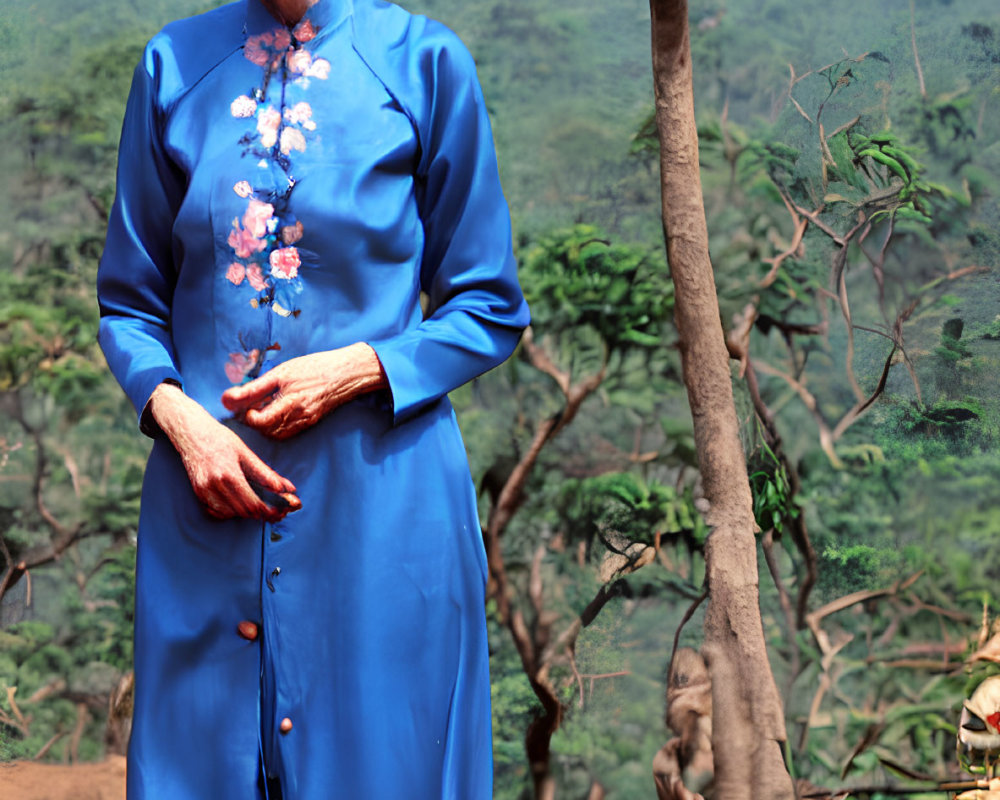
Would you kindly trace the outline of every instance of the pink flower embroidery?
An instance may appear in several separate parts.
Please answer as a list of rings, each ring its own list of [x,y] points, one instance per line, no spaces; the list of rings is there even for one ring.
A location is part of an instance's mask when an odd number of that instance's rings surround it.
[[[284,28],[281,28],[273,32],[273,48],[277,51],[283,51],[287,49],[291,46],[291,36],[288,30]]]
[[[233,229],[230,233],[227,242],[233,249],[238,258],[245,259],[264,249],[266,245],[266,238],[273,215],[274,207],[270,204],[251,198],[242,221],[242,228],[238,219],[233,219]]]
[[[246,376],[254,367],[260,354],[259,349],[253,349],[248,354],[236,352],[229,354],[229,360],[224,367],[227,377],[231,383],[236,384],[241,383]]]
[[[286,247],[274,250],[270,254],[271,274],[276,277],[288,280],[294,279],[298,273],[298,268],[301,262],[297,249],[294,247]]]
[[[266,289],[268,285],[263,275],[261,268],[258,264],[251,264],[246,269],[246,277],[252,288],[256,291],[262,291]]]
[[[273,46],[273,33],[266,32],[261,34],[248,37],[244,47],[244,57],[260,67],[264,67],[268,65],[272,58]]]
[[[311,20],[307,18],[301,22],[299,24],[293,31],[295,38],[300,42],[304,43],[312,40],[315,36],[316,32],[312,24]]]
[[[285,109],[284,114],[285,121],[290,124],[297,124],[308,130],[316,130],[316,123],[312,121],[312,109],[308,102],[300,101],[293,106]]]
[[[281,123],[281,115],[279,111],[269,106],[258,115],[257,130],[261,137],[261,143],[263,147],[268,148],[273,147],[277,141],[277,132]]]
[[[253,116],[257,109],[257,105],[256,101],[246,95],[241,95],[231,102],[231,113],[234,118],[248,118]]]
[[[313,62],[311,53],[307,50],[302,49],[292,52],[287,59],[287,66],[291,72],[296,73],[304,74],[308,72]]]
[[[285,226],[281,228],[281,239],[284,244],[289,245],[293,244],[301,239],[304,231],[302,222],[298,221],[292,226]]]
[[[254,237],[259,238],[265,237],[268,231],[268,224],[273,216],[274,209],[273,205],[254,199],[250,199],[247,210],[244,214],[243,219],[243,224],[244,228],[251,232]]]
[[[280,149],[283,154],[288,155],[293,149],[303,153],[306,148],[306,141],[302,132],[295,128],[284,128],[281,133],[280,142]]]
[[[233,285],[239,286],[243,282],[245,275],[245,268],[240,262],[232,262],[228,268],[226,274],[226,279],[230,281]]]
[[[267,102],[268,82],[284,66],[286,77],[304,89],[312,78],[327,80],[331,71],[330,61],[317,58],[298,45],[315,39],[317,31],[312,22],[306,18],[291,32],[282,28],[246,38],[243,56],[265,70],[262,87],[232,99],[230,109],[232,117],[254,121],[258,144],[253,144],[251,135],[240,139],[245,154],[252,153],[260,168],[280,168],[288,177],[290,186],[294,185],[289,169],[291,153],[306,151],[306,132],[317,130],[309,102],[290,102],[286,108],[284,90],[279,107]],[[234,219],[227,240],[236,257],[227,267],[224,277],[236,287],[246,282],[257,294],[249,298],[250,307],[257,310],[268,308],[281,317],[298,316],[299,311],[287,308],[276,297],[276,282],[297,280],[302,263],[296,244],[303,236],[303,224],[287,211],[287,194],[275,205],[255,198],[253,184],[248,180],[240,180],[233,185],[233,192],[248,202],[242,217]],[[233,384],[241,383],[260,366],[262,350],[231,352],[223,370]]]
[[[280,28],[276,30],[248,37],[244,46],[244,57],[260,67],[272,70],[276,69],[287,52],[291,47],[291,36],[287,30]]]
[[[252,257],[254,253],[260,252],[266,245],[266,240],[253,236],[251,231],[240,228],[239,220],[234,219],[233,224],[233,228],[228,237],[227,242],[233,249],[237,257],[244,259]]]
[[[315,59],[306,74],[310,77],[314,77],[321,80],[326,80],[329,76],[331,67],[330,62],[325,59]]]

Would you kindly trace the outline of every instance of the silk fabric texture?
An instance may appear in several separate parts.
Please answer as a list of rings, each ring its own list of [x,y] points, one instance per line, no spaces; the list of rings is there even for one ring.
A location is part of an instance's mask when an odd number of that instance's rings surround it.
[[[273,525],[245,519],[214,521],[198,506],[179,458],[167,440],[157,437],[147,466],[139,527],[135,635],[135,718],[129,751],[128,798],[243,800],[268,794],[261,773],[279,781],[284,799],[452,798],[470,800],[491,797],[491,731],[484,603],[486,564],[475,498],[460,434],[446,393],[507,358],[528,320],[511,253],[509,214],[500,189],[490,127],[470,55],[445,26],[375,0],[320,0],[294,29],[283,28],[257,0],[243,0],[168,26],[151,40],[135,73],[121,139],[117,191],[99,274],[102,348],[148,433],[156,433],[143,409],[157,384],[174,380],[299,490],[303,508]],[[228,387],[252,379],[286,359],[366,341],[382,362],[390,390],[360,397],[289,441],[269,441],[228,416],[219,398]],[[256,640],[239,635],[243,620],[259,625]]]

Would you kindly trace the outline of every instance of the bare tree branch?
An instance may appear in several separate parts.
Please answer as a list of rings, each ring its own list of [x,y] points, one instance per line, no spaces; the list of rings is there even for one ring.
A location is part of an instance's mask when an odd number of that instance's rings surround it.
[[[797,204],[793,204],[794,209],[800,214],[808,218],[818,229],[822,231],[836,243],[841,246],[845,244],[844,239],[818,217],[821,209],[816,211],[811,211]]]
[[[810,124],[814,124],[814,120],[806,113],[802,107],[794,97],[792,91],[795,85],[802,78],[796,78],[794,67],[791,63],[789,63],[790,81],[788,91],[788,98],[797,110]],[[806,73],[807,75],[811,73]]]
[[[833,132],[826,136],[826,140],[828,141],[841,133],[849,130],[859,123],[861,118],[859,114],[858,116],[836,128]]]
[[[925,82],[918,51],[915,34],[915,11],[914,0],[910,0],[910,15],[911,41],[919,87],[922,99],[926,99],[927,95]]]
[[[765,362],[751,360],[750,364],[755,369],[765,374],[782,379],[796,392],[807,409],[813,417],[819,431],[819,444],[828,458],[837,468],[842,467],[843,463],[837,455],[834,448],[834,440],[830,427],[822,413],[816,398],[802,383],[786,373],[773,367]]]
[[[784,617],[787,629],[790,633],[796,630],[795,619],[789,595],[782,579],[774,550],[774,529],[768,529],[761,537],[762,548],[769,571],[778,593],[780,606]],[[794,676],[799,670],[795,667],[789,670]],[[793,650],[798,649],[793,646]]]
[[[809,219],[800,216],[790,209],[792,211],[795,228],[790,244],[784,251],[773,257],[763,259],[764,263],[770,264],[771,268],[767,274],[759,283],[760,288],[766,288],[772,285],[776,279],[780,268],[784,261],[798,252],[809,223]]]
[[[77,717],[75,725],[70,737],[69,746],[69,753],[70,763],[78,763],[79,759],[79,747],[86,725],[89,720],[90,716],[86,703],[79,702],[76,706]]]
[[[65,736],[67,732],[59,729],[35,754],[31,760],[33,761],[37,761],[44,757],[49,751],[61,738]]]
[[[510,632],[526,675],[542,709],[529,726],[525,740],[527,756],[531,767],[536,800],[554,797],[555,785],[549,770],[549,750],[551,737],[561,724],[563,709],[559,694],[549,678],[552,616],[545,610],[541,574],[541,563],[545,553],[544,545],[535,551],[529,578],[529,600],[535,612],[535,630],[530,629],[523,610],[514,604],[514,590],[507,572],[501,545],[503,533],[524,500],[524,487],[544,447],[567,425],[574,419],[584,401],[599,388],[606,375],[607,357],[598,371],[573,385],[570,373],[559,369],[545,351],[535,343],[529,328],[525,335],[525,353],[533,366],[554,379],[564,395],[565,403],[560,411],[539,423],[529,447],[506,480],[490,512],[484,534],[490,577],[489,593],[496,599],[499,618]],[[564,652],[572,649],[576,636],[567,637],[565,631],[555,646]]]
[[[553,378],[564,395],[568,397],[570,390],[570,382],[571,378],[569,372],[558,369],[546,351],[534,341],[533,329],[529,326],[522,335],[522,346],[524,351],[533,367]]]
[[[923,575],[923,569],[906,578],[896,582],[884,589],[859,591],[851,593],[828,603],[810,613],[806,618],[811,629],[817,627],[820,620],[830,615],[846,609],[853,605],[871,600],[895,595],[913,585]],[[824,646],[818,637],[817,642],[825,653]]]
[[[876,387],[871,394],[853,407],[844,415],[834,428],[832,434],[834,442],[839,440],[848,427],[858,420],[884,391],[893,359],[898,347],[894,344],[886,358],[880,378]]]
[[[761,423],[766,441],[788,477],[791,497],[799,496],[801,489],[801,482],[797,470],[784,451],[782,438],[775,421],[773,412],[763,401],[755,369],[748,363],[744,376],[746,385],[757,416]],[[808,606],[808,598],[818,579],[817,556],[812,544],[804,514],[801,513],[787,521],[793,541],[803,559],[806,573],[800,585],[797,600],[796,624],[788,630],[802,629],[805,625],[805,616]],[[793,676],[798,670],[792,670]]]
[[[0,722],[8,725],[18,730],[26,737],[30,735],[30,724],[21,711],[15,699],[15,695],[17,691],[17,687],[6,687],[6,696],[9,707],[10,706],[12,715],[9,715],[0,708]]]
[[[44,496],[45,479],[48,471],[48,460],[42,431],[29,423],[25,415],[21,395],[16,391],[6,395],[11,414],[34,444],[35,449],[34,470],[31,478],[32,486],[31,490],[36,510],[51,532],[50,541],[29,548],[20,554],[18,561],[14,563],[8,546],[0,533],[0,550],[6,562],[6,568],[0,580],[0,599],[32,568],[57,560],[71,545],[86,535],[82,524],[64,525],[49,509]],[[75,463],[70,456],[66,466],[73,475]],[[78,484],[75,476],[74,485]]]

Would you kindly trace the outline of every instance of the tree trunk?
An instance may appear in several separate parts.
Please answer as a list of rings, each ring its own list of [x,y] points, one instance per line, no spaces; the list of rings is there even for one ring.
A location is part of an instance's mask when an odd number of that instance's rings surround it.
[[[709,592],[703,648],[712,680],[715,796],[724,800],[791,800],[795,793],[783,759],[785,729],[782,705],[767,657],[759,605],[755,529],[750,490],[733,397],[732,380],[708,248],[708,239],[700,181],[697,131],[695,126],[687,0],[651,0],[653,61],[657,125],[659,133],[663,220],[668,260],[675,289],[675,317],[704,490],[711,509],[706,516],[712,531],[706,544],[706,579]]]

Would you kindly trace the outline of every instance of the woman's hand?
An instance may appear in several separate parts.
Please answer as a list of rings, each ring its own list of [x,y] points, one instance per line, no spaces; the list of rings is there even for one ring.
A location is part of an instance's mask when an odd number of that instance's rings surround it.
[[[361,394],[384,387],[387,383],[379,360],[373,349],[366,343],[357,343],[346,347],[294,358],[278,365],[260,377],[243,385],[229,389],[222,396],[223,404],[240,417],[249,426],[276,440],[288,438],[315,424],[337,407]]]
[[[195,401],[185,395],[179,387],[164,383],[157,387],[150,399],[150,411],[157,423],[171,441],[181,458],[196,496],[210,515],[222,519],[235,517],[252,518],[275,522],[301,507],[294,485],[269,467],[232,431],[217,421]],[[257,493],[259,489],[277,496],[278,505],[270,505]]]

